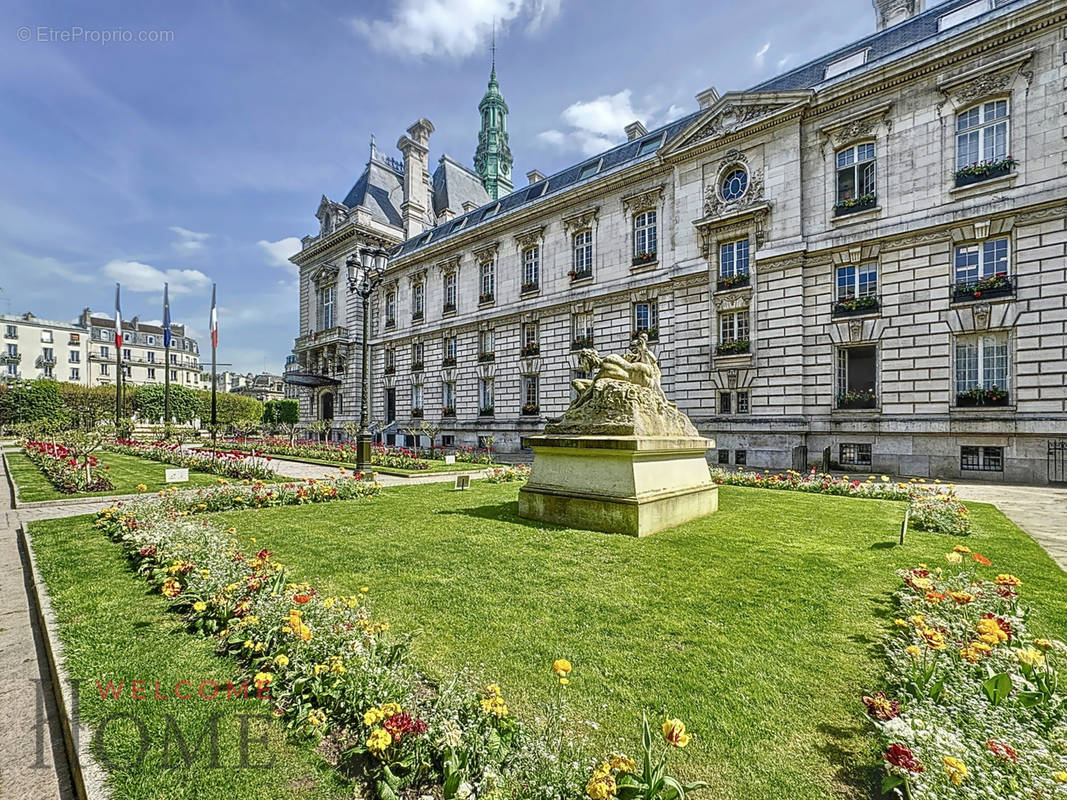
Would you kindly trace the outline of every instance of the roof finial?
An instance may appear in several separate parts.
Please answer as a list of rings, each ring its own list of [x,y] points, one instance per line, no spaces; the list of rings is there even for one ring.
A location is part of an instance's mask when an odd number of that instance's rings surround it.
[[[496,51],[495,38],[495,16],[493,22],[491,45],[491,73],[495,78],[495,55]]]
[[[370,139],[370,157],[372,161],[375,159],[376,149],[377,151],[376,144],[375,136],[372,132]]]

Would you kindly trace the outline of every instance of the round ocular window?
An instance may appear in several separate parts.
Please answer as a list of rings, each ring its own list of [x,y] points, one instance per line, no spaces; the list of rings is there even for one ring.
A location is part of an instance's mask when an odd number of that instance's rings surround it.
[[[722,198],[726,201],[730,201],[738,199],[745,193],[748,183],[748,178],[747,173],[742,167],[737,167],[729,170],[723,179],[721,185],[721,192]]]

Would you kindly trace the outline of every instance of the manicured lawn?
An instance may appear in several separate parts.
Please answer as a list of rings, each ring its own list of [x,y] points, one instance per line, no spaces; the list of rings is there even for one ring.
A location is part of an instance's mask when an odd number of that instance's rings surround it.
[[[516,516],[517,485],[478,485],[463,493],[439,485],[387,488],[382,499],[346,514],[335,505],[226,514],[220,518],[275,552],[283,563],[326,593],[353,593],[363,584],[371,585],[372,608],[402,630],[422,630],[416,646],[421,661],[445,676],[467,664],[478,678],[498,680],[521,713],[526,713],[551,690],[549,664],[562,655],[575,662],[571,694],[577,714],[599,720],[602,745],[635,751],[641,707],[682,717],[697,735],[679,760],[684,772],[715,785],[705,796],[720,798],[780,798],[873,797],[881,772],[874,741],[862,717],[861,693],[878,687],[883,668],[877,642],[889,627],[890,594],[897,584],[894,567],[939,561],[958,539],[913,531],[904,547],[896,546],[903,503],[723,487],[719,514],[642,540],[581,531],[541,528]],[[991,506],[972,509],[980,532],[966,542],[991,557],[995,566],[1022,576],[1027,599],[1040,606],[1032,627],[1060,637],[1067,636],[1067,576],[1023,533]]]
[[[165,479],[165,470],[174,467],[159,462],[115,453],[103,452],[96,453],[101,465],[106,465],[112,468],[106,472],[116,488],[105,492],[64,494],[55,489],[41,470],[21,452],[8,450],[6,455],[12,478],[18,487],[20,502],[29,502],[82,497],[102,496],[137,493],[138,484],[144,483],[149,491],[157,491],[168,486],[176,486],[180,488],[190,488],[216,483],[217,476],[190,470],[188,483],[166,484]]]
[[[420,470],[410,470],[393,467],[373,466],[374,472],[405,477],[435,473],[477,470],[485,470],[498,464],[475,464],[468,462],[458,462],[451,465],[436,461],[430,461],[428,469]],[[287,455],[274,455],[267,453],[273,459],[320,465],[331,467],[343,467],[349,470],[353,470],[354,462],[343,462],[307,457],[299,457]]]
[[[478,484],[461,493],[442,485],[390,487],[374,503],[339,503],[221,514],[218,520],[274,551],[293,573],[326,593],[352,594],[367,583],[375,612],[401,631],[421,630],[415,652],[429,670],[448,677],[464,667],[472,680],[497,679],[516,714],[528,717],[553,688],[550,663],[563,655],[576,665],[568,693],[576,716],[599,720],[599,745],[636,752],[641,709],[682,717],[696,736],[677,760],[681,773],[711,781],[713,788],[694,797],[803,800],[876,797],[881,771],[876,744],[862,718],[861,693],[878,688],[884,669],[877,642],[890,627],[890,594],[897,584],[894,567],[939,562],[959,539],[913,531],[904,547],[895,545],[904,504],[730,487],[722,487],[720,513],[643,540],[536,525],[516,517],[517,484]],[[127,674],[126,659],[138,670],[227,676],[226,664],[211,661],[209,644],[179,630],[136,577],[119,578],[120,552],[83,518],[33,524],[34,543],[57,594],[76,675]],[[1037,607],[1030,624],[1035,632],[1067,637],[1067,577],[1034,542],[990,506],[975,505],[971,508],[979,532],[964,541],[994,560],[987,572],[1010,571],[1022,577],[1025,599]],[[165,772],[136,775],[144,797],[161,796],[182,783]],[[128,623],[150,618],[136,649],[124,654]],[[297,750],[287,768],[310,771],[308,757]],[[237,799],[255,794],[247,782],[229,794]],[[99,720],[107,706],[89,699],[88,706]],[[199,783],[221,780],[208,771],[192,777]]]
[[[69,676],[85,682],[80,691],[80,719],[95,731],[109,715],[133,714],[144,726],[148,744],[142,765],[134,766],[141,741],[134,721],[118,718],[106,725],[99,753],[118,766],[110,771],[114,800],[251,800],[331,800],[352,797],[352,789],[313,752],[312,746],[287,740],[276,720],[250,719],[246,740],[247,767],[241,768],[241,715],[269,715],[271,709],[266,699],[196,699],[197,686],[206,679],[224,686],[235,675],[232,662],[215,655],[212,642],[187,633],[160,595],[148,593],[146,583],[131,572],[120,550],[93,528],[88,517],[32,523],[33,546],[59,621]],[[218,769],[211,766],[209,738],[205,735],[198,755],[196,749],[213,713],[218,716]],[[182,759],[180,747],[171,727],[169,750],[170,767],[166,766],[164,743],[169,724],[177,727],[193,759],[188,767]],[[97,682],[125,682],[121,700],[101,698]],[[193,700],[174,700],[175,686],[182,680],[192,681]],[[146,680],[146,701],[129,698],[132,680]],[[154,700],[154,681],[170,699]]]

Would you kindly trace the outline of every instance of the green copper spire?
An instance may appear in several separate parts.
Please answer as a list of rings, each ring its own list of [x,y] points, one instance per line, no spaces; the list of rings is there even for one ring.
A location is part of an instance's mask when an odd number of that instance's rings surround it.
[[[508,108],[500,91],[495,68],[495,34],[494,36],[492,65],[488,88],[479,105],[481,117],[481,128],[474,161],[476,171],[481,178],[488,195],[494,200],[511,192],[513,188],[511,177],[513,160],[508,143],[509,139],[506,127]]]

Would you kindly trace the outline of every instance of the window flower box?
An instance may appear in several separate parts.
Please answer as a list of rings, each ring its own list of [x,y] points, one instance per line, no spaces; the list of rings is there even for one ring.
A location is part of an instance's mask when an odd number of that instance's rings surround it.
[[[879,299],[876,295],[866,295],[858,297],[848,296],[835,302],[832,309],[831,317],[862,315],[878,311],[880,306]]]
[[[577,350],[593,348],[594,344],[593,336],[589,335],[587,336],[576,336],[572,341],[571,346],[571,350]]]
[[[840,409],[873,409],[877,407],[877,395],[871,390],[862,390],[853,392],[852,391],[838,395],[836,399],[836,406]]]
[[[636,339],[640,334],[644,333],[649,341],[654,341],[658,340],[658,335],[659,331],[657,326],[653,326],[648,328],[636,329],[632,331],[631,339]]]
[[[423,370],[424,366],[423,361],[416,361],[411,363],[411,372],[419,372]]]
[[[634,256],[632,260],[632,266],[640,266],[654,262],[657,258],[657,253],[655,250],[650,252],[643,252]]]
[[[495,353],[489,352],[483,352],[478,354],[478,362],[482,363],[495,362]]]
[[[395,365],[386,365],[383,370],[384,375],[391,375],[395,374]]]
[[[415,322],[422,321],[424,317],[424,313],[420,311],[412,312],[412,321]]]
[[[526,294],[535,292],[539,291],[539,283],[535,281],[531,282],[526,282],[522,284],[521,289],[521,294]]]
[[[422,418],[424,414],[423,408],[413,408],[411,411],[411,418]]]
[[[385,327],[388,329],[395,328],[396,324],[395,318],[387,318],[385,321]]]
[[[1013,171],[1019,162],[1009,155],[1003,159],[976,162],[960,169],[955,172],[955,187],[962,187],[1005,175]]]
[[[484,406],[480,408],[479,415],[484,416],[490,417],[494,415],[494,407],[490,405],[488,406]]]
[[[491,293],[483,293],[479,295],[479,303],[481,304],[490,303],[494,301],[495,294]]]
[[[539,414],[539,405],[532,403],[524,403],[521,409],[521,414],[524,416],[534,416]]]
[[[953,302],[968,302],[980,299],[1008,296],[1014,295],[1015,289],[1013,279],[1005,273],[996,273],[995,275],[970,283],[956,283],[951,286],[951,298]]]
[[[877,200],[874,193],[869,193],[856,198],[847,198],[841,202],[834,205],[834,216],[838,217],[860,212],[875,207]]]
[[[444,406],[442,409],[442,417],[456,417],[456,411],[454,406]]]
[[[1005,406],[1009,405],[1009,392],[994,386],[990,388],[973,388],[956,394],[956,407]]]
[[[586,279],[591,279],[593,275],[592,270],[590,269],[579,271],[572,269],[568,273],[571,282],[575,282]]]
[[[457,362],[457,357],[449,356],[442,359],[442,367],[455,367]]]
[[[724,291],[747,286],[750,284],[750,274],[746,272],[718,279],[716,283],[716,291]]]
[[[539,344],[535,343],[525,345],[521,349],[521,357],[526,358],[538,356],[540,352]]]
[[[750,340],[745,339],[739,340],[727,340],[716,345],[716,355],[723,356],[746,354],[750,352]]]
[[[442,313],[446,314],[455,312],[457,307],[455,303],[444,303],[442,309]]]

